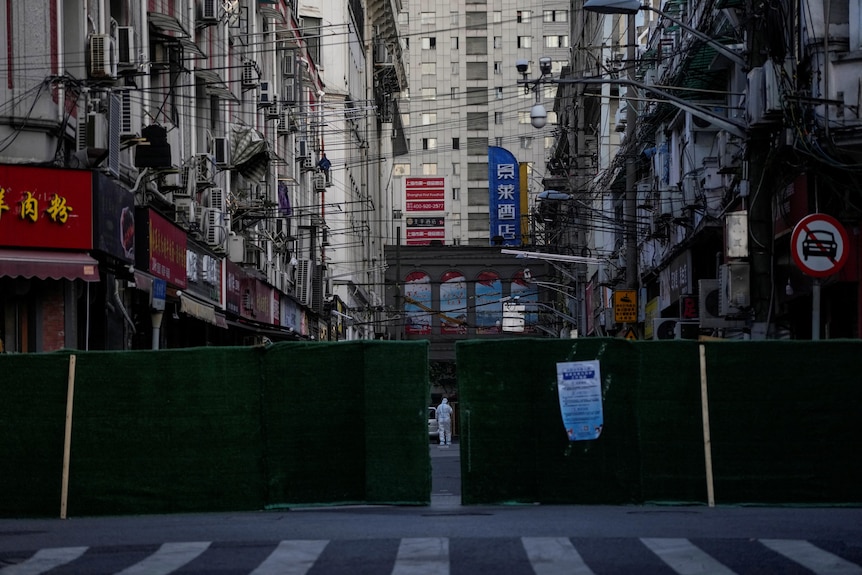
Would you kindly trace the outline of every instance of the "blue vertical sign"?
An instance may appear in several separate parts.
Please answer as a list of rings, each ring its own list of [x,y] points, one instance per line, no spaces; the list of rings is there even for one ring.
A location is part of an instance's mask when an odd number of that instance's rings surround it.
[[[557,378],[560,409],[565,430],[570,441],[598,439],[601,434],[603,426],[603,412],[600,370],[600,365],[599,360],[557,363]]]
[[[502,245],[511,246],[521,246],[520,192],[520,174],[519,165],[514,155],[504,148],[489,145],[489,182],[490,204],[490,244],[495,246],[495,238],[502,238]]]

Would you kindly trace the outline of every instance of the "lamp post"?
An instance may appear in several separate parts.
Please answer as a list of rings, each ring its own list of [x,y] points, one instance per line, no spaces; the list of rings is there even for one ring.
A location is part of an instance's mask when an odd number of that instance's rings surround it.
[[[651,11],[663,18],[666,18],[698,39],[705,42],[733,62],[743,67],[748,66],[744,57],[727,46],[718,42],[713,38],[694,28],[682,21],[660,10],[647,5],[641,5],[640,0],[586,0],[583,7],[585,11],[609,15],[624,15],[633,16],[639,11]],[[632,28],[634,23],[630,21]]]

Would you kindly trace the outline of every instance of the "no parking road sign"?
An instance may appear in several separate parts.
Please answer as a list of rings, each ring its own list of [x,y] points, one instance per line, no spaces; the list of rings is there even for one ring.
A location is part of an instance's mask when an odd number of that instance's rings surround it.
[[[795,226],[791,238],[791,250],[795,263],[805,274],[815,277],[824,277],[837,273],[847,261],[848,255],[847,247],[848,241],[847,233],[843,225],[831,216],[817,213],[806,216]]]

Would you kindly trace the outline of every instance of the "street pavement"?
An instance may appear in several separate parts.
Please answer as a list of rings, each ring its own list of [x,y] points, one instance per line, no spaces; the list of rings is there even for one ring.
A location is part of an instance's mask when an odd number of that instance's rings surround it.
[[[862,508],[654,506],[460,506],[460,461],[457,444],[445,449],[432,444],[432,500],[429,506],[366,506],[320,507],[254,512],[56,519],[0,519],[0,575],[42,574],[89,575],[120,573],[127,575],[194,574],[314,575],[474,575],[668,574],[705,575],[756,574],[862,574]]]

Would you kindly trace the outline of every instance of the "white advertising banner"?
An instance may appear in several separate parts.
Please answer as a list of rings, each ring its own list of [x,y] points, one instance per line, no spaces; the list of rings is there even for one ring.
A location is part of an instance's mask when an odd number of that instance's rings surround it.
[[[603,424],[603,411],[600,370],[600,364],[598,360],[590,361],[568,362],[557,363],[557,378],[560,409],[565,430],[570,441],[589,440],[597,439],[601,435]]]

